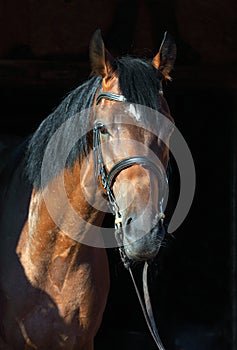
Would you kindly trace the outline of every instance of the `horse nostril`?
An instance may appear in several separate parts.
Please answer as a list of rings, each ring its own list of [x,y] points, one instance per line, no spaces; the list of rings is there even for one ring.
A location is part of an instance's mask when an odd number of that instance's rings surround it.
[[[126,225],[129,225],[132,221],[133,220],[132,217],[129,217],[126,222]]]

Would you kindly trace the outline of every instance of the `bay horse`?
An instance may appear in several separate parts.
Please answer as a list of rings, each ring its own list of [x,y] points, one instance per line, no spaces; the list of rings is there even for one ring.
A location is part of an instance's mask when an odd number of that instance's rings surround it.
[[[109,201],[115,216],[115,230],[124,259],[131,262],[144,261],[155,258],[165,235],[159,224],[163,217],[161,202],[164,174],[169,158],[169,148],[161,139],[162,127],[153,133],[146,126],[146,114],[140,105],[159,112],[174,123],[162,91],[162,81],[170,78],[169,74],[175,61],[176,47],[172,38],[166,33],[159,51],[152,60],[132,57],[113,58],[104,45],[99,29],[92,36],[90,47],[90,60],[93,74],[84,83],[68,94],[58,107],[42,122],[38,129],[6,157],[7,161],[1,172],[0,223],[0,349],[9,350],[38,349],[92,350],[94,338],[101,324],[110,285],[106,249],[99,244],[89,244],[86,239],[89,235],[96,240],[96,227],[101,227],[106,212],[105,207]],[[160,163],[156,164],[148,156],[148,148],[159,157]],[[71,217],[69,206],[81,217],[77,222]],[[64,164],[62,153],[70,147]],[[67,199],[59,193],[62,185]],[[76,140],[72,140],[78,132],[81,136]],[[60,128],[60,138],[55,136]],[[167,133],[167,141],[172,130]],[[75,114],[77,123],[73,124]]]

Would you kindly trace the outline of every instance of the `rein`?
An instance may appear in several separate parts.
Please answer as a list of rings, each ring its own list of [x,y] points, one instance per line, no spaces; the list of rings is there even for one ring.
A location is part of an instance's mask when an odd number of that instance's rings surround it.
[[[105,126],[102,122],[96,120],[93,130],[93,144],[94,162],[95,174],[97,178],[108,198],[111,209],[115,217],[115,230],[116,238],[119,240],[122,235],[122,220],[118,205],[114,196],[112,188],[114,182],[118,174],[125,169],[135,165],[140,165],[145,168],[151,170],[158,175],[158,179],[167,180],[162,171],[155,163],[148,158],[143,156],[134,156],[123,159],[114,165],[111,170],[107,173],[103,159],[100,140],[101,132]],[[147,324],[151,334],[159,350],[165,350],[158,333],[154,318],[149,294],[147,277],[148,275],[148,268],[149,264],[146,260],[143,270],[143,290],[144,302],[141,296],[134,277],[131,267],[131,261],[127,256],[122,246],[120,246],[119,250],[121,258],[125,267],[129,271]],[[104,92],[100,90],[96,99],[96,105],[98,105],[101,99],[106,99],[119,102],[125,102],[128,100],[122,95],[109,92]],[[159,224],[161,229],[164,230],[163,222],[164,216],[162,209],[163,199],[160,202],[160,217]],[[164,188],[164,181],[160,181]]]

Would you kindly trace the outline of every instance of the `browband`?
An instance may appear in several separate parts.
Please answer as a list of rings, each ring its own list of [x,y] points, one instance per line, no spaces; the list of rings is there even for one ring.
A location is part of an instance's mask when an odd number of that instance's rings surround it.
[[[96,99],[96,104],[97,106],[100,101],[100,100],[104,98],[107,99],[114,101],[122,102],[126,102],[128,100],[122,95],[109,92],[103,92],[102,89],[101,89]]]

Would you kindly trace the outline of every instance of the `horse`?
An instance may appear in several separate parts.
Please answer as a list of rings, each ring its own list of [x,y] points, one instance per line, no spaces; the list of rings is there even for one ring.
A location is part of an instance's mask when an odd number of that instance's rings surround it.
[[[109,237],[114,236],[124,261],[130,263],[150,260],[156,256],[164,238],[160,223],[164,217],[162,205],[163,191],[169,159],[168,142],[173,128],[168,129],[164,142],[162,123],[156,131],[147,119],[147,109],[161,113],[173,126],[173,120],[162,90],[162,82],[168,80],[175,61],[176,47],[173,38],[166,32],[158,53],[151,59],[128,56],[114,59],[105,46],[99,29],[92,36],[89,47],[91,69],[92,73],[87,80],[68,94],[49,116],[44,119],[37,129],[14,149],[5,154],[5,163],[1,170],[0,225],[0,305],[1,309],[0,330],[0,349],[9,350],[38,349],[93,350],[95,337],[102,321],[110,286],[108,260],[105,246],[97,237],[97,229],[101,228],[109,205],[115,217],[115,229],[110,230]],[[149,154],[150,150],[158,157],[151,160]]]

